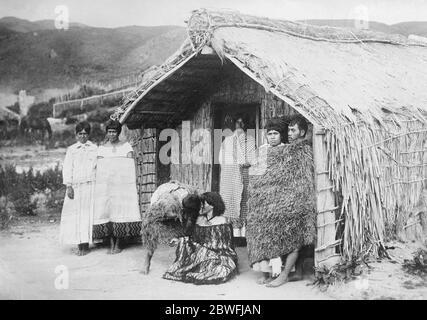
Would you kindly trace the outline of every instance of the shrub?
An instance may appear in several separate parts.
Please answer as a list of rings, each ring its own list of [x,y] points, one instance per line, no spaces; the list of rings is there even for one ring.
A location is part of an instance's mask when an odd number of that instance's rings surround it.
[[[78,119],[70,117],[67,117],[65,123],[67,125],[71,124],[75,124],[78,123]]]
[[[13,217],[13,210],[14,212],[13,204],[6,198],[8,197],[2,196],[4,197],[0,197],[0,230],[4,229],[8,227]]]
[[[421,249],[420,247],[413,255],[413,260],[405,259],[402,268],[408,273],[422,277],[423,277],[427,279],[427,250]]]
[[[4,167],[0,166],[0,197],[6,198],[6,202],[9,201],[13,204],[14,209],[16,213],[24,215],[34,215],[38,204],[38,199],[37,194],[51,194],[63,188],[62,181],[62,173],[58,163],[55,168],[46,170],[42,173],[38,171],[35,173],[31,167],[28,171],[21,173],[17,173],[15,165],[7,165]],[[46,204],[47,206],[49,203],[49,197],[47,197]]]
[[[313,284],[318,286],[322,291],[327,289],[331,285],[341,282],[346,282],[357,279],[358,275],[359,276],[366,271],[365,270],[370,268],[366,261],[362,259],[357,259],[355,258],[350,261],[341,262],[329,268],[324,265],[320,267],[315,268],[315,279]]]
[[[62,208],[64,200],[66,188],[63,185],[62,188],[58,190],[49,193],[47,199],[46,203],[46,207],[55,211],[59,212]]]
[[[47,118],[52,116],[53,104],[54,103],[48,102],[43,102],[32,105],[29,109],[28,114],[38,118]]]
[[[44,192],[47,190],[55,191],[60,189],[62,186],[62,171],[60,168],[58,163],[54,168],[50,168],[42,173],[38,170],[35,175],[32,168],[26,173],[26,177],[27,181],[31,186],[33,192]]]
[[[103,123],[108,121],[110,117],[110,113],[108,110],[98,109],[98,110],[91,112],[88,116],[87,121],[92,122]]]

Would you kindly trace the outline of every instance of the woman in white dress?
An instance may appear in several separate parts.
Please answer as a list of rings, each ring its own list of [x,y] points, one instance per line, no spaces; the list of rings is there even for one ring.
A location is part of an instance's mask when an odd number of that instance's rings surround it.
[[[134,153],[131,145],[127,142],[123,142],[119,140],[122,125],[117,121],[111,120],[107,122],[106,127],[108,142],[98,147],[98,160],[96,174],[95,199],[95,206],[93,235],[94,239],[99,239],[110,238],[110,250],[108,253],[115,254],[120,252],[120,240],[127,237],[135,237],[140,235],[142,226],[137,192]]]
[[[61,215],[60,232],[60,240],[61,244],[79,245],[77,255],[81,256],[89,253],[89,245],[92,241],[93,207],[93,199],[97,153],[97,146],[88,140],[90,132],[90,125],[86,122],[77,123],[76,130],[76,136],[77,142],[68,148],[66,154],[63,166],[63,182],[66,186],[66,193]]]

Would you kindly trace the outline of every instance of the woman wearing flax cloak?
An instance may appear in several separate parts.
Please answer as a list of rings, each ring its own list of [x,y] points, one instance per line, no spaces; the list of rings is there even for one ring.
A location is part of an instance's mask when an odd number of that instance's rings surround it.
[[[219,162],[221,166],[220,185],[220,194],[225,204],[225,211],[224,216],[232,223],[234,237],[245,237],[247,209],[247,189],[249,182],[249,168],[253,158],[255,147],[255,139],[245,131],[247,125],[247,121],[245,115],[237,115],[234,122],[235,130],[230,136],[226,137],[221,145],[219,156]],[[226,117],[226,125],[231,126],[230,122],[234,120],[230,117]]]
[[[135,237],[140,235],[141,229],[141,216],[139,206],[136,183],[136,176],[133,149],[129,143],[120,141],[119,137],[122,125],[117,121],[111,120],[107,122],[106,127],[108,142],[104,145],[98,147],[98,158],[96,174],[93,238],[98,239],[110,238],[110,243],[111,247],[108,253],[115,254],[120,252],[120,240],[127,237]]]
[[[256,173],[250,177],[247,228],[247,241],[250,266],[255,270],[262,272],[262,276],[257,282],[261,284],[266,284],[270,287],[277,287],[288,281],[288,276],[298,257],[298,250],[302,247],[313,243],[315,235],[315,209],[313,163],[312,151],[308,141],[304,139],[307,128],[305,120],[300,118],[296,118],[289,123],[289,136],[290,144],[281,144],[281,136],[284,137],[285,123],[280,119],[271,119],[266,125],[268,145],[266,149],[266,162],[264,170],[252,170]],[[282,272],[282,259],[285,255],[285,265]],[[262,166],[262,160],[256,167]]]

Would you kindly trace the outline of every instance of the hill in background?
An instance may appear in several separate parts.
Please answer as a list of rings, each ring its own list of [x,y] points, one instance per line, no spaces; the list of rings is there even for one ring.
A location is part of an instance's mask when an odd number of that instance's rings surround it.
[[[24,33],[42,30],[56,30],[54,20],[41,20],[32,22],[27,20],[14,17],[4,17],[0,19],[0,27],[3,27],[12,31]],[[84,28],[89,26],[78,23],[70,23],[69,28]]]
[[[0,93],[16,94],[19,90],[24,89],[31,95],[41,95],[42,91],[45,99],[47,95],[53,96],[61,90],[68,90],[76,85],[86,82],[105,82],[119,80],[125,77],[139,74],[151,66],[160,64],[168,57],[179,48],[186,37],[186,31],[184,27],[172,26],[160,26],[154,27],[132,26],[117,28],[96,28],[77,23],[70,23],[70,30],[56,30],[53,20],[30,21],[13,17],[5,17],[0,19]],[[390,25],[371,21],[369,25],[370,29],[387,33],[399,33],[406,36],[413,34],[427,37],[427,22],[406,22]],[[308,24],[355,28],[354,20],[303,20]]]
[[[69,88],[86,81],[109,81],[134,74],[138,74],[154,64],[160,64],[175,51],[179,48],[186,36],[185,28],[176,26],[167,26],[149,27],[133,26],[117,28],[96,28],[72,23],[69,30],[55,30],[53,20],[31,22],[26,20],[8,17],[0,19],[0,68],[2,75],[0,79],[0,88],[7,88],[16,92],[24,88],[32,93],[49,88]]]
[[[404,22],[390,25],[383,23],[373,21],[369,21],[369,29],[376,31],[392,34],[400,34],[406,36],[408,36],[412,34],[427,37],[427,22],[420,22],[416,21],[412,22]],[[355,21],[350,19],[333,20],[321,19],[310,19],[308,20],[300,20],[300,22],[304,22],[309,24],[323,26],[339,27],[346,28],[355,28]]]

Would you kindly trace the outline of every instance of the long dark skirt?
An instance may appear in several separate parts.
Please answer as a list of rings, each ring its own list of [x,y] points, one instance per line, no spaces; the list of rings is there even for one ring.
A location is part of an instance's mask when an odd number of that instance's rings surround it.
[[[166,279],[196,284],[219,284],[227,281],[237,274],[237,255],[233,248],[232,239],[232,228],[230,224],[222,224],[224,225],[204,226],[196,226],[192,238],[180,238],[176,251],[176,260],[162,277]]]

